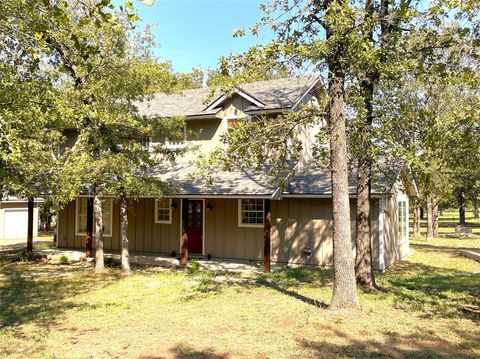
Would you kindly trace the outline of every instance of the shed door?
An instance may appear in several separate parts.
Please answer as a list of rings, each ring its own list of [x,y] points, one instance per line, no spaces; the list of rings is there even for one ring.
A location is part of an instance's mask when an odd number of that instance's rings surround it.
[[[28,209],[4,209],[4,239],[13,238],[27,238],[28,220]]]

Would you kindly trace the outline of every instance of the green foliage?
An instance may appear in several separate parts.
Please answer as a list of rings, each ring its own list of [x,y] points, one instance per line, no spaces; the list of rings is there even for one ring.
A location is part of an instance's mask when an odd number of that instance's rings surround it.
[[[135,33],[135,23],[138,17],[131,1],[117,7],[108,0],[90,2],[65,0],[33,2],[8,0],[0,5],[1,34],[0,49],[2,55],[0,65],[9,77],[3,77],[0,90],[0,120],[2,125],[0,135],[2,186],[18,194],[39,193],[53,193],[60,203],[65,203],[94,182],[99,184],[103,194],[113,192],[124,186],[130,194],[150,193],[159,195],[168,191],[168,186],[151,177],[151,169],[160,163],[172,161],[176,154],[162,145],[165,139],[176,140],[184,137],[182,119],[165,120],[140,117],[137,112],[137,104],[147,98],[152,90],[170,92],[196,86],[201,79],[197,69],[190,75],[171,75],[171,65],[160,62],[152,53],[152,37],[149,32]],[[140,137],[152,137],[159,141],[153,157],[137,142]]]
[[[69,259],[66,255],[62,255],[59,259],[60,264],[66,265],[69,264]]]

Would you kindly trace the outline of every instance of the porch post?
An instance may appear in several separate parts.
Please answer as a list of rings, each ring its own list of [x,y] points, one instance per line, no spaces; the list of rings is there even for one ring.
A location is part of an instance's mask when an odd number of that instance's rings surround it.
[[[269,273],[271,264],[271,253],[270,255],[271,249],[271,200],[267,199],[268,200],[264,200],[264,216],[265,214],[264,221],[264,273]]]
[[[182,210],[181,217],[182,225],[182,229],[180,241],[181,249],[181,265],[186,266],[188,263],[188,236],[186,231],[188,212],[188,199],[182,199]]]
[[[32,252],[33,250],[33,227],[34,207],[34,197],[28,197],[28,210],[27,231],[27,252]]]
[[[87,217],[86,238],[86,257],[89,258],[93,257],[93,203],[93,198],[88,196],[87,201]]]

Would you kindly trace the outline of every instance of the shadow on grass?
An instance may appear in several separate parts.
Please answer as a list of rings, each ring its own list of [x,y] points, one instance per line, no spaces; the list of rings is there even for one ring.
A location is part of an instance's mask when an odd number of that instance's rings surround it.
[[[180,344],[169,350],[168,358],[185,359],[225,359],[231,357],[227,354],[218,354],[212,349],[198,350],[194,349],[190,346],[185,344]],[[153,355],[143,355],[138,358],[141,359],[163,359],[167,356],[159,355],[161,356]]]
[[[320,337],[334,338],[337,343],[333,343],[326,339],[316,341],[298,340],[298,344],[307,351],[312,353],[312,357],[321,358],[430,358],[476,358],[472,351],[479,348],[479,336],[470,332],[460,331],[454,328],[459,336],[461,342],[449,341],[434,332],[425,332],[418,330],[413,333],[402,335],[394,331],[385,331],[377,334],[380,339],[373,339],[363,340],[333,326],[333,325],[321,325],[322,334]]]
[[[425,316],[435,316],[447,318],[460,317],[476,320],[480,319],[480,273],[467,273],[454,269],[448,269],[425,264],[406,262],[401,261],[389,273],[382,278],[384,285],[379,288],[380,292],[393,295],[394,306],[398,309],[423,311]]]
[[[59,316],[66,311],[73,308],[86,309],[92,309],[91,305],[74,301],[75,297],[81,294],[107,286],[112,283],[108,279],[118,280],[121,276],[116,274],[94,275],[89,267],[75,267],[47,266],[43,263],[13,263],[2,267],[3,279],[0,280],[0,329],[34,322],[38,322],[43,327],[48,327],[56,323]]]

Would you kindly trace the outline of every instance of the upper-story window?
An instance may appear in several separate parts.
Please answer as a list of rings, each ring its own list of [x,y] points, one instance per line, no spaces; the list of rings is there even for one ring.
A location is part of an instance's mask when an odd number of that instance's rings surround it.
[[[243,123],[248,120],[244,117],[240,117],[242,118],[231,118],[227,119],[227,129],[230,129]]]

